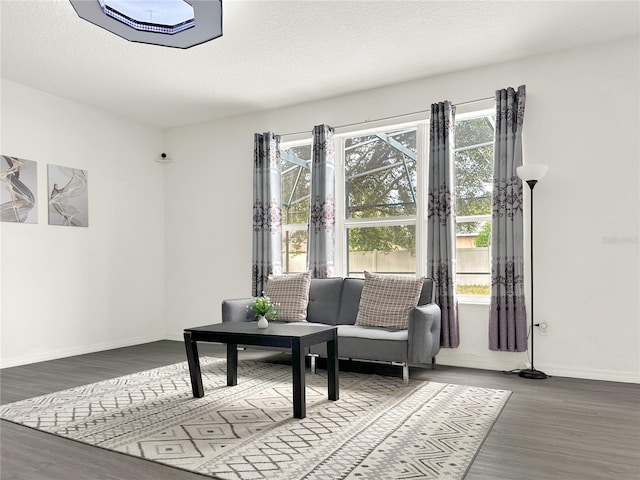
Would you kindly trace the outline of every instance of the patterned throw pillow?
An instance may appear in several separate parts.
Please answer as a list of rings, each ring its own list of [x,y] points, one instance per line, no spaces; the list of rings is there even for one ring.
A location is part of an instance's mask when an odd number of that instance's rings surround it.
[[[361,297],[355,325],[363,326],[382,327],[397,329],[408,329],[409,314],[419,301],[424,279],[420,277],[406,277],[394,275],[382,275],[365,272],[365,280]]]
[[[310,278],[311,272],[306,272],[299,274],[290,274],[274,276],[269,276],[265,289],[264,295],[270,298],[272,302],[276,304],[277,317],[277,321],[291,322],[306,321],[308,303],[309,299]]]

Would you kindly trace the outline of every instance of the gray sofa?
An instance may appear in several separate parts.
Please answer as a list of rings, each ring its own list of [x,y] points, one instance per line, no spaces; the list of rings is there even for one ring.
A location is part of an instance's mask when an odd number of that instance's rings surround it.
[[[431,279],[425,279],[418,305],[410,314],[408,330],[399,330],[376,327],[364,327],[355,325],[364,280],[356,278],[331,278],[327,279],[311,279],[307,312],[307,322],[338,325],[338,353],[340,358],[380,362],[388,362],[402,366],[402,378],[408,382],[408,365],[413,364],[431,364],[435,369],[435,359],[440,347],[441,312],[439,306],[433,302],[433,283]],[[222,321],[255,321],[254,311],[248,309],[252,298],[224,300],[222,306]],[[311,347],[307,353],[311,358],[311,368],[315,373],[315,357],[326,357],[326,344],[319,344]]]

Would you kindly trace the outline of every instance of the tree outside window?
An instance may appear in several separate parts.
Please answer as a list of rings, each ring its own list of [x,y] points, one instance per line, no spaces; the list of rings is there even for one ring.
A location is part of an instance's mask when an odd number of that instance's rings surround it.
[[[493,170],[494,128],[495,122],[493,114],[471,118],[464,118],[456,121],[455,130],[456,217],[457,279],[457,293],[461,295],[488,296],[490,292],[490,271],[491,265],[490,254],[491,232],[491,205]]]
[[[281,180],[283,227],[282,231],[283,273],[306,272],[307,254],[307,231],[309,208],[311,174],[310,175],[311,153],[311,144],[307,141],[305,144],[294,146],[287,146],[281,149],[282,169]]]

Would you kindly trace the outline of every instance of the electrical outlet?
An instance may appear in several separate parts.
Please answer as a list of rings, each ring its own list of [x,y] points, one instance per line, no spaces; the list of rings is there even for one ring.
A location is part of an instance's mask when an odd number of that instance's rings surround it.
[[[548,322],[540,322],[539,327],[539,334],[542,336],[548,336],[549,334],[550,327]]]

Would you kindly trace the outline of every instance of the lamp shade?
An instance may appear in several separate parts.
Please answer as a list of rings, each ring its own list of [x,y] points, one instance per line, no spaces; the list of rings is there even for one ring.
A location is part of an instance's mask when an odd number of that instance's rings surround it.
[[[549,166],[542,164],[527,164],[516,168],[517,174],[522,180],[527,181],[538,181],[546,175]]]

